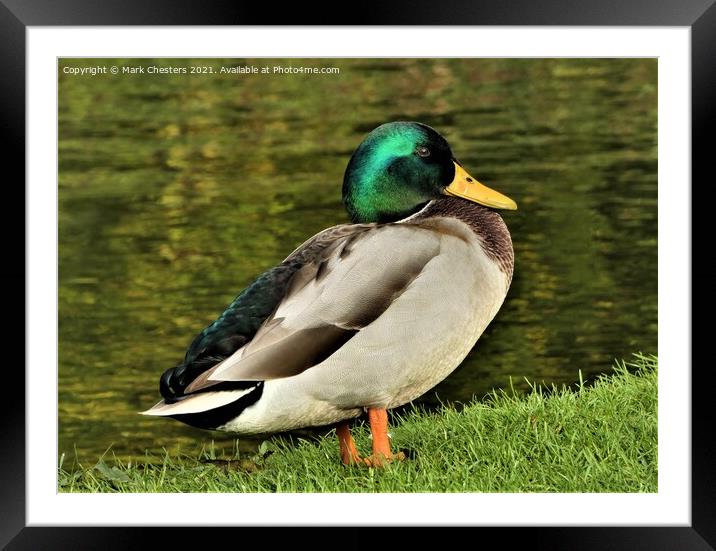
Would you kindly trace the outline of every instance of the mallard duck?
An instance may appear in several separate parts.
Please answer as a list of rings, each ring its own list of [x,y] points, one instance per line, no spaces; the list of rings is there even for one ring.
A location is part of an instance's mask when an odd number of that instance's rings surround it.
[[[444,379],[460,364],[501,307],[512,278],[514,260],[510,233],[496,209],[517,209],[514,201],[476,181],[456,159],[447,141],[431,127],[415,122],[390,122],[371,131],[351,156],[343,179],[343,201],[353,223],[333,226],[308,239],[275,267],[262,274],[241,293],[218,318],[193,340],[181,364],[164,372],[159,381],[163,400],[144,414],[166,416],[199,427],[247,435],[284,432],[305,427],[337,424],[340,457],[344,464],[381,465],[404,455],[391,452],[386,411],[414,400]],[[351,437],[349,421],[366,411],[372,435],[372,455],[361,458]]]

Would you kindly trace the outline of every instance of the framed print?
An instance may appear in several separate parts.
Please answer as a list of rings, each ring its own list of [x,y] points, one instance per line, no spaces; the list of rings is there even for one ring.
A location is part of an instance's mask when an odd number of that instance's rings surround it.
[[[26,272],[8,275],[10,286],[26,280],[26,372],[6,372],[16,402],[7,400],[1,540],[12,548],[142,545],[149,526],[236,527],[259,526],[326,527],[419,526],[493,527],[539,548],[707,549],[714,542],[710,420],[699,364],[691,361],[691,176],[706,168],[703,135],[711,119],[712,51],[716,10],[709,2],[597,8],[587,2],[579,15],[555,2],[536,12],[481,4],[428,19],[423,10],[364,14],[366,26],[246,26],[267,21],[255,8],[244,14],[224,13],[213,5],[180,12],[131,4],[118,13],[66,2],[64,11],[36,2],[0,5],[3,41],[7,130],[16,138],[5,152],[26,176]],[[371,214],[362,198],[346,201],[353,188],[348,161],[364,137],[389,122],[438,132],[432,141],[409,144],[410,163],[437,163],[438,143],[449,143],[451,178],[480,179],[502,193],[505,179],[535,218],[521,212],[502,216],[511,232],[519,269],[500,313],[480,342],[493,367],[471,368],[472,356],[424,407],[430,416],[441,400],[465,404],[512,379],[517,389],[530,390],[523,379],[569,384],[598,378],[598,366],[630,351],[658,355],[658,457],[635,440],[634,464],[622,463],[604,487],[556,485],[532,478],[526,485],[421,486],[431,462],[411,445],[401,449],[401,428],[395,428],[396,454],[407,457],[406,485],[306,486],[294,470],[279,482],[258,483],[264,464],[286,444],[256,444],[249,462],[243,448],[227,459],[235,440],[184,428],[174,420],[136,417],[161,399],[176,419],[213,430],[241,417],[218,421],[176,391],[202,390],[201,400],[232,393],[261,400],[272,396],[271,384],[234,387],[231,379],[179,381],[181,373],[170,370],[198,330],[208,326],[241,289],[318,231],[343,222],[388,225],[416,217],[433,203],[421,198],[399,215]],[[141,463],[141,453],[175,455],[180,445],[203,458],[185,479],[142,466],[145,485],[132,485],[124,466]],[[331,357],[373,320],[340,329],[349,335],[313,337],[292,348],[290,358],[328,337],[330,353],[321,348],[299,374]],[[369,424],[359,426],[357,444],[376,475],[376,442],[383,437],[368,406]],[[260,473],[237,491],[206,483],[218,471],[234,482],[232,468]],[[337,449],[312,446],[320,458],[342,469]],[[265,307],[279,325],[292,311],[280,301]],[[647,411],[633,434],[646,438],[657,425],[655,408],[650,426]],[[488,190],[488,208],[511,208],[502,194]],[[335,388],[319,399],[324,404],[358,390]],[[579,363],[579,379],[559,376],[567,362]],[[330,415],[289,429],[344,422]],[[527,415],[523,423],[536,435],[544,420]],[[630,471],[659,462],[651,478]],[[484,377],[483,386],[463,386],[461,377]],[[89,470],[63,468],[64,460],[92,465]],[[232,185],[249,173],[235,204]],[[311,281],[332,276],[328,260]],[[549,434],[572,434],[555,420]],[[580,410],[562,424],[587,419],[586,410]],[[337,197],[341,180],[348,216]],[[342,455],[351,441],[338,433]],[[559,318],[568,307],[584,315]],[[239,345],[214,362],[228,361]],[[19,165],[23,142],[28,162]],[[399,140],[391,129],[390,148]]]

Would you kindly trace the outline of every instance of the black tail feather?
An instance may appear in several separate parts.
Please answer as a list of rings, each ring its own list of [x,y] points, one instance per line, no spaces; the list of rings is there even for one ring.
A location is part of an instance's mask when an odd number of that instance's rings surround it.
[[[262,395],[264,383],[263,381],[254,381],[252,382],[239,382],[245,385],[245,388],[253,387],[251,391],[242,396],[237,400],[223,406],[206,411],[188,414],[182,414],[172,415],[169,417],[195,427],[203,429],[216,429],[236,418],[248,407],[256,403]]]

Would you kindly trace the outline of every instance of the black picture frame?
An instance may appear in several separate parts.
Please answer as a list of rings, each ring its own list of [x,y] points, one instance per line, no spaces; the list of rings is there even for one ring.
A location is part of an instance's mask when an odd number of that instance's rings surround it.
[[[593,26],[683,26],[691,29],[692,107],[692,182],[703,178],[702,186],[714,180],[713,176],[707,177],[713,154],[706,138],[716,119],[716,0],[498,0],[474,2],[463,0],[440,2],[412,1],[346,4],[342,10],[320,3],[282,4],[280,9],[266,5],[228,4],[198,0],[98,2],[91,0],[0,0],[0,93],[2,98],[1,127],[7,139],[0,155],[5,174],[14,166],[17,180],[25,182],[25,72],[26,26],[134,25],[213,25],[302,24],[347,25],[560,25]],[[144,548],[157,542],[169,548],[207,546],[206,530],[212,530],[211,542],[225,536],[239,543],[266,536],[248,528],[116,528],[25,527],[25,376],[19,365],[17,351],[26,334],[18,316],[6,317],[5,344],[8,348],[3,373],[0,423],[3,451],[0,455],[0,544],[8,549],[107,549]],[[716,548],[716,455],[707,364],[695,363],[683,366],[685,377],[691,368],[692,388],[692,518],[690,527],[525,527],[485,528],[477,535],[483,543],[498,537],[512,547],[529,549],[692,550]],[[25,242],[16,237],[24,216],[25,188],[6,175],[3,195],[7,214],[1,218],[7,260],[1,277],[7,301],[21,300],[20,288],[25,289]],[[366,547],[374,537],[383,546],[414,546],[427,538],[421,530],[373,533],[376,529],[351,527],[339,535],[326,534],[311,538],[311,546]],[[270,537],[294,544],[307,536],[303,529],[273,529]],[[707,233],[692,232],[692,251],[708,250]],[[700,289],[713,278],[693,279],[692,291]],[[699,204],[692,201],[692,220],[696,220]],[[48,305],[48,315],[54,315],[56,305]]]

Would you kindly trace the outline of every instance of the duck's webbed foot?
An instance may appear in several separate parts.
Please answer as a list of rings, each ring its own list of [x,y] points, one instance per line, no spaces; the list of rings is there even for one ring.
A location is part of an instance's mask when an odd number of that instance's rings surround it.
[[[402,452],[398,452],[398,453],[388,456],[381,454],[372,454],[371,456],[367,457],[362,460],[367,466],[372,467],[382,467],[389,463],[396,461],[401,461],[406,459],[406,455]]]
[[[347,422],[342,423],[336,428],[340,446],[340,455],[344,465],[366,465],[372,467],[382,467],[389,463],[406,459],[406,455],[401,451],[393,455],[388,434],[387,412],[385,409],[369,408],[368,413],[369,421],[372,437],[372,453],[369,457],[363,458],[358,453]]]

